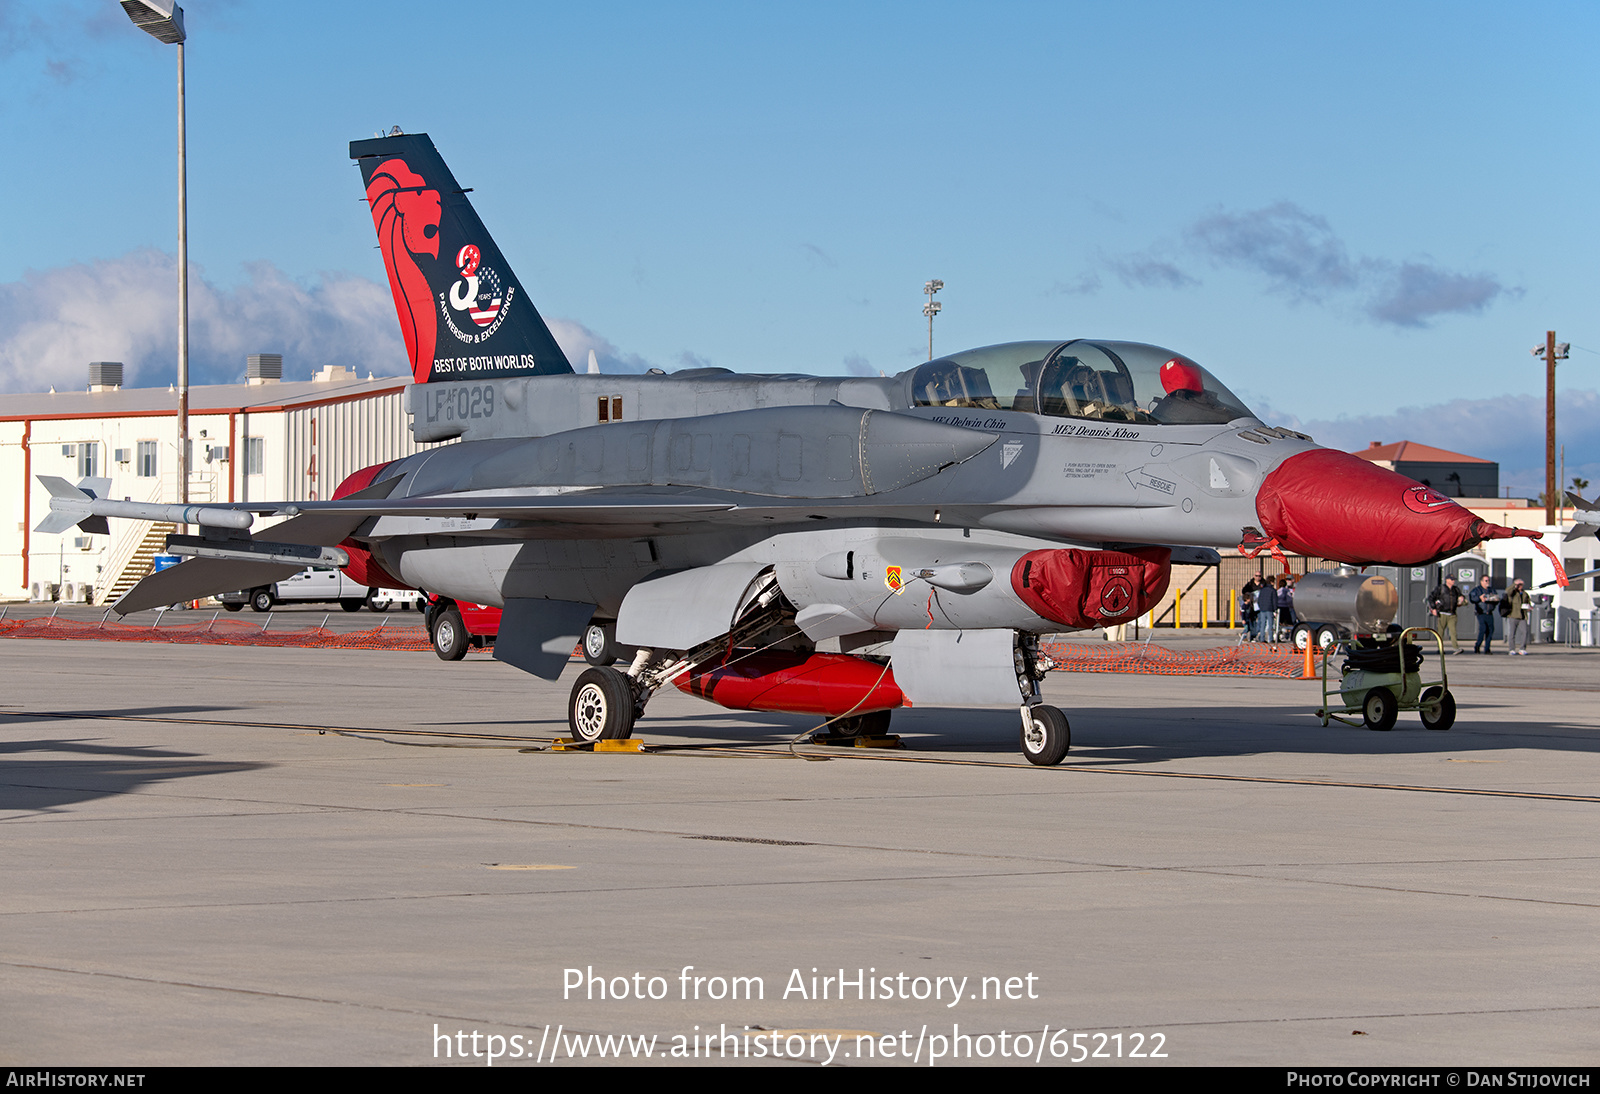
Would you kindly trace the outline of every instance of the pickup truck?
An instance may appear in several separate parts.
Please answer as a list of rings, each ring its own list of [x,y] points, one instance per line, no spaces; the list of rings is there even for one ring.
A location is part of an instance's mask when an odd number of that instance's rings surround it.
[[[395,604],[403,608],[415,606],[420,600],[419,594],[411,590],[371,588],[357,584],[337,569],[310,568],[274,584],[224,593],[218,598],[228,611],[239,611],[247,604],[256,612],[267,612],[280,603],[337,602],[344,611],[355,612],[366,606],[375,611],[386,611]]]

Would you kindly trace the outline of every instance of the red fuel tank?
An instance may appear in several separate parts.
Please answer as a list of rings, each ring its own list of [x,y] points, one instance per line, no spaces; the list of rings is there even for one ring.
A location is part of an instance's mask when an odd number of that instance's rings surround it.
[[[719,661],[679,675],[673,682],[681,690],[729,708],[833,716],[887,710],[906,704],[889,667],[852,655],[813,652],[809,654],[774,651],[752,652],[735,650]]]

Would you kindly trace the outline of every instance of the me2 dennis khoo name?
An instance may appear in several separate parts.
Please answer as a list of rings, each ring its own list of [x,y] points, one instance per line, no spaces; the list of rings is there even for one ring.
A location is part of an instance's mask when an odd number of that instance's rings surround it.
[[[952,1009],[962,1001],[1036,1000],[1038,976],[1030,972],[1009,976],[928,975],[903,972],[880,974],[873,968],[837,971],[837,976],[811,968],[809,976],[797,967],[787,975],[780,999],[812,1002],[830,1000],[937,1001]],[[593,966],[563,970],[563,999],[661,1001],[671,997],[676,1001],[707,1000],[764,1000],[767,988],[764,976],[704,975],[688,964],[676,976],[676,993],[668,977],[640,972],[609,976],[595,973]]]

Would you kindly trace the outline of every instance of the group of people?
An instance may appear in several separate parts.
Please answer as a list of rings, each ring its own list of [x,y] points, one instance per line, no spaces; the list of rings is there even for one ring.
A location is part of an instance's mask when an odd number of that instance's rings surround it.
[[[1280,575],[1275,579],[1264,576],[1251,578],[1241,590],[1241,607],[1246,639],[1268,643],[1287,640],[1297,621],[1293,602],[1294,582],[1289,575]]]
[[[1522,578],[1514,579],[1511,590],[1503,594],[1494,588],[1490,577],[1485,574],[1469,594],[1464,595],[1453,577],[1447,576],[1429,598],[1428,604],[1434,627],[1442,637],[1448,636],[1454,654],[1463,652],[1457,634],[1457,610],[1465,601],[1472,604],[1477,625],[1477,633],[1473,653],[1490,654],[1495,631],[1495,615],[1505,619],[1504,630],[1510,656],[1526,656],[1532,601]]]

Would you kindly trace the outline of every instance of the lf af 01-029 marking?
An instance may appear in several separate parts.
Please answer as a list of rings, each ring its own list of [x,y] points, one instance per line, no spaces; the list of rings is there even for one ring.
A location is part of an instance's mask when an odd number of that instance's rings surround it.
[[[1488,538],[1513,535],[1403,477],[1259,420],[1207,370],[1180,353],[1132,342],[1062,339],[1006,343],[949,355],[890,378],[741,375],[716,367],[638,376],[576,374],[430,140],[419,133],[353,142],[414,376],[408,400],[418,441],[458,441],[353,474],[329,501],[212,506],[200,514],[206,553],[145,579],[116,604],[120,613],[275,580],[306,546],[342,549],[354,580],[503,608],[495,658],[552,680],[565,669],[577,636],[593,626],[632,659],[584,669],[572,688],[568,724],[583,739],[626,738],[658,689],[670,684],[730,707],[827,715],[839,733],[879,731],[896,705],[1019,707],[1022,751],[1037,764],[1059,763],[1070,743],[1066,716],[1040,701],[1040,633],[1125,622],[1146,610],[1166,591],[1172,560],[1215,560],[1213,548],[1243,543],[1357,563],[1423,564]],[[118,516],[120,503],[68,489],[54,497],[48,524]],[[237,525],[239,512],[290,516],[257,541]]]

